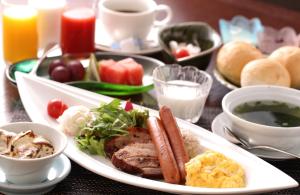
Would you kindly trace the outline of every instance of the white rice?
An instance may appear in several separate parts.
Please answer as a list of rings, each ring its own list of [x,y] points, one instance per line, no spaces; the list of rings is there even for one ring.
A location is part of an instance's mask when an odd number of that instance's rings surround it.
[[[195,135],[188,130],[186,129],[181,129],[181,132],[183,139],[185,147],[190,158],[190,159],[193,158],[199,154],[203,153],[206,150],[200,145],[199,141]]]

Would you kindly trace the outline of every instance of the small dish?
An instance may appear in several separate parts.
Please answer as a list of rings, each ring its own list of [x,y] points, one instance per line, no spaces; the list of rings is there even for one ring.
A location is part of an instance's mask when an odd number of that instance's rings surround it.
[[[27,122],[16,122],[14,123],[9,123],[1,126],[0,128],[9,132],[14,133],[12,141],[7,140],[7,146],[4,147],[11,153],[11,151],[16,152],[15,156],[21,155],[20,157],[16,157],[8,155],[0,155],[0,162],[2,171],[6,174],[6,180],[12,183],[21,185],[22,184],[32,184],[43,181],[47,176],[47,174],[56,158],[58,156],[63,152],[67,145],[67,139],[66,135],[57,129],[50,126],[39,123]],[[39,157],[37,152],[35,157],[34,149],[38,149],[39,152],[39,146],[32,148],[28,148],[28,143],[32,143],[29,141],[25,141],[26,145],[21,145],[23,137],[25,139],[31,137],[36,138],[37,142],[49,146],[49,142],[53,148],[47,147],[40,151],[54,151],[52,152],[46,152]],[[33,131],[26,134],[17,134],[26,132],[29,130]],[[29,155],[24,158],[23,155],[26,154],[31,154]],[[42,137],[42,139],[37,139],[38,135]],[[5,151],[2,148],[1,152]]]
[[[168,26],[162,29],[159,33],[159,42],[162,48],[163,48],[163,52],[166,63],[174,63],[182,65],[193,65],[202,70],[206,69],[210,61],[212,53],[221,45],[221,39],[219,35],[212,27],[207,24],[203,22],[184,22],[186,23],[181,23],[173,25]],[[169,44],[173,40],[179,43],[183,42],[186,43],[192,43],[192,44],[200,47],[201,49],[200,53],[190,56],[180,58],[176,59],[172,53]]]
[[[160,52],[162,49],[158,41],[158,34],[159,28],[158,26],[154,26],[151,30],[145,41],[143,41],[143,45],[144,47],[140,50],[132,52],[127,52],[123,51],[118,48],[114,47],[113,42],[109,36],[104,29],[104,28],[101,21],[97,20],[95,37],[96,47],[98,49],[103,51],[116,52],[129,54],[144,55]]]
[[[249,42],[255,45],[257,45],[258,40],[257,39],[257,34],[262,31],[264,29],[259,18],[255,18],[249,19],[243,16],[235,16],[230,20],[220,19],[219,22],[219,26],[222,38],[223,43],[227,43],[231,41],[238,40],[243,40],[247,42]]]
[[[17,72],[30,73],[35,66],[37,65],[38,61],[37,59],[27,59],[29,60],[25,60],[17,62],[13,64],[6,68],[6,76],[9,81],[13,84],[15,85],[16,84],[15,79],[15,72]]]
[[[63,154],[59,155],[51,167],[46,180],[42,182],[28,185],[19,185],[10,183],[6,180],[5,175],[0,168],[0,192],[6,194],[12,194],[16,195],[20,194],[27,195],[40,194],[44,194],[52,190],[55,186],[58,183],[65,179],[70,172],[71,168],[71,164],[69,159]]]
[[[238,142],[236,139],[226,133],[223,128],[230,125],[230,122],[224,113],[221,113],[215,117],[212,123],[211,128],[211,129],[213,133],[222,137],[233,143],[237,144]],[[268,150],[258,149],[254,149],[252,150],[248,150],[248,151],[257,156],[263,158],[267,160],[281,160],[296,159],[293,157],[280,153]],[[300,147],[300,143],[293,148],[289,150],[289,152],[298,153],[299,153]]]

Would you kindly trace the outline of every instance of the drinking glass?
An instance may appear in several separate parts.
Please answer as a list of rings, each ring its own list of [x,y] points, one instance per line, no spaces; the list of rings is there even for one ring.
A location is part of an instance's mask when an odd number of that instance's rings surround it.
[[[84,0],[80,1],[78,0],[73,2],[69,2],[66,9],[62,15],[61,20],[61,36],[60,45],[63,53],[76,54],[93,52],[95,49],[95,38],[96,8],[93,2],[94,1],[88,1]]]
[[[38,13],[37,20],[38,42],[39,48],[39,52],[41,52],[41,54],[50,47],[60,42],[61,18],[61,16],[64,10],[66,5],[66,1],[64,0],[28,0],[30,6],[34,7],[37,11]]]
[[[187,66],[183,67],[175,64],[171,65],[162,66],[155,68],[153,72],[153,77],[156,94],[159,107],[168,106],[172,110],[173,114],[177,117],[188,121],[194,123],[198,121],[203,111],[204,106],[208,95],[212,85],[212,80],[211,76],[207,73],[196,68],[192,66]]]
[[[38,41],[37,32],[37,11],[33,8],[27,5],[27,0],[2,0],[1,3],[3,8],[2,17],[3,43],[3,47],[4,59],[8,65],[9,64],[22,60],[32,58],[36,58],[37,54]]]

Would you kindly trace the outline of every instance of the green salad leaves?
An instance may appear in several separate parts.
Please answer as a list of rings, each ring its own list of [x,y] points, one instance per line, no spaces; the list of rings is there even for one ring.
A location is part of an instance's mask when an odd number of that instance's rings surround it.
[[[87,151],[92,154],[96,154],[100,155],[105,156],[104,147],[105,141],[113,137],[118,136],[126,136],[128,133],[128,128],[135,127],[146,127],[146,121],[149,116],[148,110],[144,110],[142,111],[134,109],[128,112],[123,109],[120,105],[120,100],[116,99],[111,102],[107,104],[102,104],[100,107],[92,109],[91,112],[93,116],[93,120],[82,128],[79,135],[75,139],[78,145],[81,150]]]

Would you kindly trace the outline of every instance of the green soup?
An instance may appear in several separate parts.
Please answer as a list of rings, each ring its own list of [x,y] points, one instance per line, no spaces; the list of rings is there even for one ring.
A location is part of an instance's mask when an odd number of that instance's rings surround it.
[[[248,121],[264,125],[280,127],[293,127],[300,126],[300,107],[292,104],[277,101],[266,100],[262,101],[257,101],[249,102],[241,104],[234,108],[233,113],[239,117],[244,119]]]

